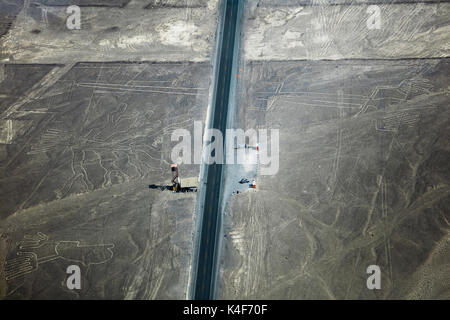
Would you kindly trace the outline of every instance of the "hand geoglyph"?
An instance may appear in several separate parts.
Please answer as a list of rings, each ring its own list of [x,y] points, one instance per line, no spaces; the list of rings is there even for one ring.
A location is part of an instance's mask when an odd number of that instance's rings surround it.
[[[7,260],[5,264],[5,276],[6,280],[10,280],[21,277],[38,270],[40,264],[59,259],[67,260],[73,263],[78,263],[85,266],[105,263],[113,258],[113,252],[114,244],[83,245],[78,241],[50,241],[48,236],[43,233],[39,232],[34,235],[25,235],[23,240],[18,243],[16,257]]]

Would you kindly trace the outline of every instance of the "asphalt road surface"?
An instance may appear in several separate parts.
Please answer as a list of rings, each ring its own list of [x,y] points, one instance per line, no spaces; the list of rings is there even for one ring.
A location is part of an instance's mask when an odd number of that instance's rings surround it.
[[[222,164],[213,164],[208,167],[206,194],[203,217],[200,244],[197,275],[195,285],[194,300],[205,300],[212,299],[214,286],[215,264],[215,257],[217,246],[217,237],[220,224],[219,207],[220,193],[220,189],[222,177]],[[225,17],[221,51],[220,55],[219,64],[218,81],[215,89],[216,91],[214,106],[213,127],[224,133],[226,128],[227,113],[230,91],[230,87],[235,39],[239,0],[227,0],[225,10]]]

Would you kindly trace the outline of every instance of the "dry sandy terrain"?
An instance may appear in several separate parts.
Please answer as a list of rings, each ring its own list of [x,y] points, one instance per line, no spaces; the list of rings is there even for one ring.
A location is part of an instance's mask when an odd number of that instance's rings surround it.
[[[69,30],[66,26],[66,21],[70,15],[66,13],[66,6],[47,6],[45,1],[34,2],[17,14],[17,9],[9,8],[9,12],[16,17],[8,33],[2,37],[0,44],[0,61],[20,63],[65,63],[75,61],[188,61],[207,61],[211,56],[214,43],[216,19],[217,0],[204,1],[204,5],[168,7],[163,4],[151,6],[151,1],[140,0],[130,2],[126,7],[81,7],[81,30]]]
[[[273,7],[266,1],[246,12],[235,127],[280,129],[280,170],[273,176],[257,175],[257,189],[231,196],[226,207],[218,298],[230,299],[448,299],[450,295],[450,223],[449,110],[448,78],[449,64],[448,55],[448,4],[386,6],[388,26],[369,33],[361,19],[362,6],[295,6]],[[368,265],[378,265],[381,270],[381,290],[369,290],[366,286]],[[304,40],[286,41],[281,37],[304,31]],[[405,13],[416,12],[426,19],[409,17]],[[316,25],[313,34],[306,32],[307,27]]]
[[[210,58],[214,46],[215,14],[215,1],[201,1],[190,6],[170,7],[150,1],[118,1],[112,2],[80,0],[82,16],[82,30],[70,31],[65,28],[65,6],[52,7],[52,1],[39,1],[44,7],[26,1],[14,8],[1,1],[12,22],[0,40],[0,113],[0,299],[184,299],[187,294],[192,253],[196,194],[181,194],[149,189],[149,184],[169,185],[173,129],[192,129],[194,121],[205,121],[212,70]],[[68,290],[66,267],[74,264],[81,268],[81,290]],[[198,179],[199,167],[181,166],[182,178]]]
[[[373,0],[381,7],[381,29],[367,29],[367,0],[250,0],[244,15],[236,107],[234,128],[280,129],[280,167],[276,175],[262,176],[257,166],[227,167],[223,188],[225,196],[218,299],[450,299],[450,182],[449,65],[449,3]],[[169,184],[170,177],[171,132],[178,128],[192,130],[194,121],[205,121],[210,93],[218,0],[81,0],[73,1],[39,0],[0,1],[0,252],[0,299],[184,299],[188,295],[195,227],[196,194],[176,194],[147,188],[149,184]],[[81,5],[81,30],[66,29],[68,3]],[[68,290],[66,267],[74,264],[81,267],[82,290]],[[381,290],[369,290],[366,286],[368,265],[378,265],[381,270]],[[195,181],[199,174],[199,166],[181,166],[181,176]],[[256,191],[236,182],[245,175],[257,181]]]
[[[246,25],[243,38],[244,55],[246,60],[293,60],[342,59],[361,58],[366,59],[447,57],[450,47],[449,42],[450,27],[448,19],[450,12],[450,3],[442,3],[380,4],[381,20],[381,29],[368,30],[366,23],[369,16],[367,12],[369,5],[337,5],[329,6],[314,1],[315,6],[296,6],[276,7],[260,5],[252,11],[248,10]]]

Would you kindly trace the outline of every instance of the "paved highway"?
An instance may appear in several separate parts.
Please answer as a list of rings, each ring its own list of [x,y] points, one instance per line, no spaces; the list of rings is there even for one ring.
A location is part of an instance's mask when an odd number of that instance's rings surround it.
[[[220,220],[219,201],[221,196],[220,191],[222,176],[222,164],[213,164],[208,166],[206,192],[201,233],[200,238],[200,244],[194,293],[194,299],[199,300],[207,300],[213,298],[214,283],[216,270],[216,259],[218,230],[220,230]],[[221,50],[218,61],[219,64],[217,76],[217,82],[215,88],[215,98],[213,106],[213,128],[219,129],[223,133],[225,133],[227,118],[227,114],[229,99],[236,31],[236,27],[238,15],[239,0],[226,0]]]

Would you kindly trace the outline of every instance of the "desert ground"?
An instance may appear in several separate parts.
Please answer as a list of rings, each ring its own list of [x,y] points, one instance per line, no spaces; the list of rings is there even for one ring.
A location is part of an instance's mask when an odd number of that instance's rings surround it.
[[[214,49],[216,1],[189,1],[173,7],[170,1],[118,1],[80,0],[77,4],[81,6],[81,30],[66,29],[66,6],[58,1],[37,1],[18,1],[15,6],[8,1],[0,1],[1,12],[12,22],[5,26],[0,41],[0,235],[0,297],[4,299],[186,299],[191,269],[195,217],[196,193],[174,194],[169,191],[151,190],[149,184],[168,185],[172,177],[170,171],[173,130],[180,128],[191,130],[195,121],[205,121],[212,73],[211,57]],[[82,277],[80,290],[69,290],[66,285],[68,265],[79,265]],[[182,178],[198,179],[199,167],[186,165],[180,168]]]
[[[254,128],[278,129],[280,134],[279,171],[274,175],[261,175],[260,168],[247,171],[247,178],[256,179],[257,188],[229,196],[225,207],[218,297],[225,299],[449,299],[450,237],[449,135],[450,131],[448,82],[449,4],[375,1],[381,8],[382,28],[373,30],[366,27],[368,5],[363,1],[276,1],[253,1],[246,6],[234,127],[247,129]],[[381,289],[369,290],[366,285],[369,265],[378,265],[381,271]],[[240,176],[229,170],[227,188],[231,190],[246,171],[238,168]]]

